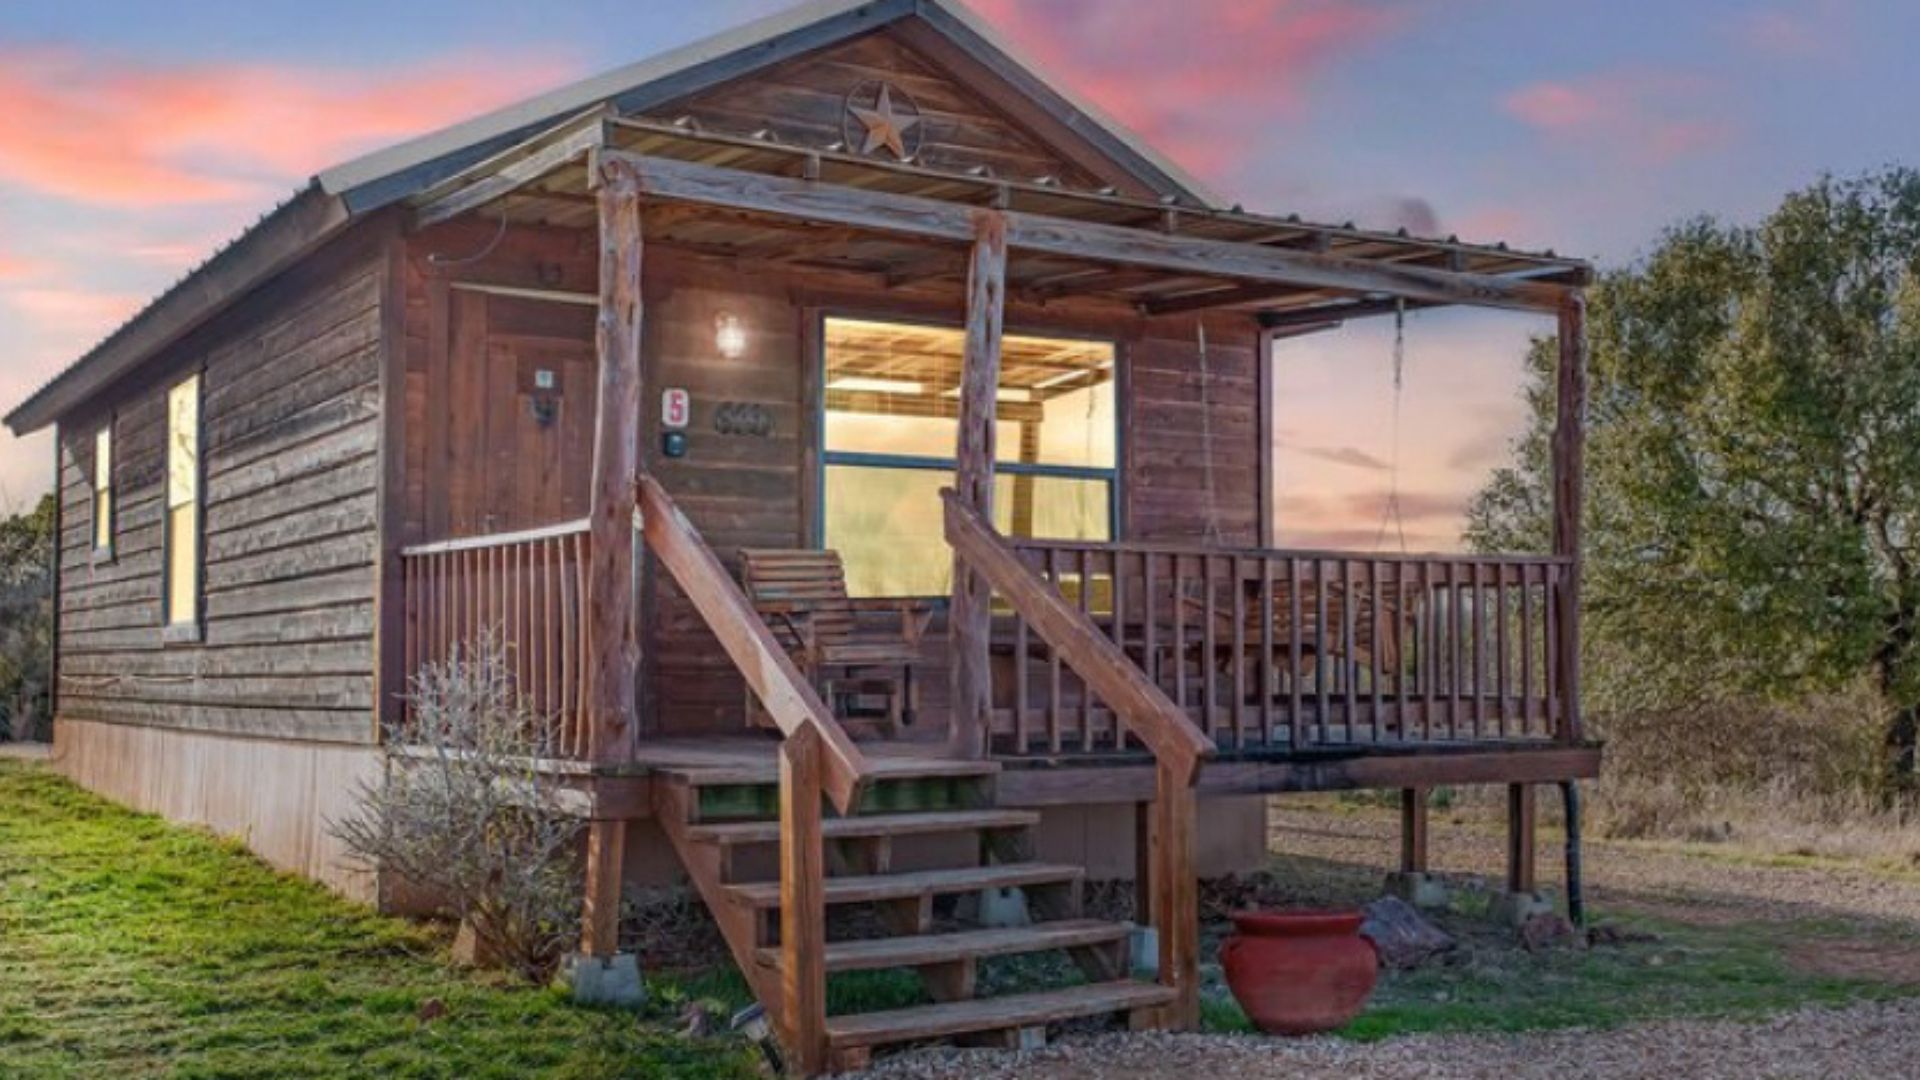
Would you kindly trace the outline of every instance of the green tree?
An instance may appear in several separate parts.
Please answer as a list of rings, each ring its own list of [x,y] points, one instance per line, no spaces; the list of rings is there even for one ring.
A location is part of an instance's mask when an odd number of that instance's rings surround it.
[[[48,495],[29,513],[10,516],[0,521],[0,739],[46,738],[49,733],[50,709],[50,669],[52,634],[52,560],[55,513],[54,496]]]
[[[1638,265],[1604,275],[1591,293],[1586,602],[1589,671],[1605,708],[1670,708],[1750,697],[1787,701],[1871,681],[1887,704],[1886,767],[1891,782],[1911,788],[1920,723],[1920,308],[1920,172],[1896,169],[1850,180],[1825,179],[1790,196],[1759,225],[1745,228],[1702,218],[1675,228]],[[1531,427],[1471,506],[1468,540],[1483,548],[1541,545],[1548,527],[1547,437],[1553,421],[1553,342],[1540,341],[1528,357]]]

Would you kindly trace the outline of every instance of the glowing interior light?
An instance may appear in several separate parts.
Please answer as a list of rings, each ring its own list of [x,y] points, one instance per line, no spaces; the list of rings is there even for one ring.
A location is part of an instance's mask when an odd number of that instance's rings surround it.
[[[848,391],[912,395],[920,395],[925,391],[922,383],[915,381],[863,376],[843,376],[832,379],[827,385],[829,389]]]
[[[716,318],[716,331],[715,342],[718,353],[723,357],[730,360],[738,359],[745,354],[747,343],[747,337],[745,329],[738,317],[729,313],[723,313]]]

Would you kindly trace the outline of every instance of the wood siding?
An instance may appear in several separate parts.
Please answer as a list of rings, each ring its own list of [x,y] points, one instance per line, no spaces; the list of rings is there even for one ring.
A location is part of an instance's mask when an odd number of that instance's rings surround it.
[[[374,742],[374,650],[379,519],[380,370],[384,266],[371,225],[338,243],[185,340],[83,411],[63,419],[60,430],[60,714],[64,718],[356,743]],[[194,370],[202,370],[204,621],[199,642],[164,641],[162,602],[166,397],[169,387]],[[110,417],[114,426],[115,545],[110,559],[93,553],[90,479],[93,432]]]
[[[816,482],[817,322],[827,312],[959,323],[962,303],[957,281],[886,291],[865,278],[690,256],[656,244],[647,256],[641,441],[643,460],[729,566],[740,547],[797,547],[812,542]],[[1209,319],[1207,361],[1202,375],[1195,318],[1142,319],[1129,312],[1060,302],[1044,307],[1011,305],[1008,332],[1110,336],[1118,343],[1122,366],[1122,515],[1128,539],[1217,539],[1222,545],[1256,543],[1260,452],[1253,321],[1248,316]],[[597,285],[590,232],[516,226],[485,261],[453,268],[428,262],[428,253],[456,256],[487,244],[493,231],[482,224],[441,226],[409,241],[406,530],[409,542],[472,534],[481,524],[454,511],[494,459],[474,436],[488,430],[488,398],[437,391],[461,379],[448,365],[477,364],[497,346],[453,350],[455,301],[477,285],[591,293]],[[670,581],[650,566],[642,568],[643,730],[663,734],[737,731],[744,722],[744,686],[696,613]],[[660,452],[659,393],[669,387],[686,389],[692,401],[687,457],[667,460]],[[936,622],[919,683],[928,715],[944,716],[947,693],[945,625]],[[553,473],[572,498],[584,499],[591,453],[573,440]],[[770,434],[729,434],[714,422],[723,407],[758,406],[772,418]],[[748,349],[736,360],[714,350],[715,318],[723,312],[737,317],[748,332]],[[592,339],[591,319],[573,326],[582,347]],[[546,301],[556,320],[566,320],[564,303]],[[1214,491],[1205,489],[1210,456]],[[514,527],[552,523],[525,519]]]
[[[1045,144],[1022,118],[994,106],[942,66],[932,51],[907,45],[892,31],[879,31],[838,46],[789,61],[655,111],[650,118],[671,121],[688,116],[711,131],[743,135],[765,130],[788,144],[823,148],[865,136],[864,126],[848,118],[849,95],[860,93],[859,105],[869,106],[882,81],[906,96],[893,102],[907,116],[917,107],[919,122],[906,138],[918,164],[958,172],[984,167],[1001,177],[1029,181],[1052,176],[1071,188],[1090,189],[1124,181],[1115,169],[1102,178]]]

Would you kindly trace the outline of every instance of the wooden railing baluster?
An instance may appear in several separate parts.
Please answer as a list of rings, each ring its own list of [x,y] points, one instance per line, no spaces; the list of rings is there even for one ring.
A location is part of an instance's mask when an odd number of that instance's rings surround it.
[[[1301,590],[1302,582],[1298,558],[1291,556],[1287,557],[1289,618],[1289,670],[1287,674],[1289,690],[1289,742],[1296,748],[1307,744],[1302,718],[1302,654],[1304,631]]]
[[[1314,625],[1315,648],[1313,658],[1316,705],[1314,742],[1326,743],[1330,710],[1329,682],[1326,670],[1328,604],[1325,561],[1316,556],[1312,561],[1316,610]]]
[[[1259,557],[1261,590],[1259,608],[1261,631],[1259,677],[1261,740],[1264,745],[1273,745],[1275,732],[1274,701],[1277,690],[1273,661],[1275,618],[1276,618],[1272,558],[1264,553]]]
[[[1370,600],[1367,631],[1371,701],[1370,742],[1382,742],[1382,730],[1385,726],[1382,694],[1384,637],[1382,622],[1382,596],[1381,577],[1384,564],[1376,559],[1367,561],[1367,587],[1370,593]]]
[[[1058,650],[1049,643],[1049,680],[1048,743],[1050,752],[1057,755],[1063,751],[1062,715],[1064,708],[1062,693],[1062,663]],[[1046,556],[1046,571],[1044,577],[1057,592],[1061,587],[1058,549],[1049,549]]]

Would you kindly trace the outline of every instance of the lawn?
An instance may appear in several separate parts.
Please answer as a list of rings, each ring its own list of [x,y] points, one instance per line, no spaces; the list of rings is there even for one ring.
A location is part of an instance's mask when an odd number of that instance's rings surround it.
[[[672,990],[662,992],[648,1016],[576,1008],[557,992],[470,973],[450,965],[444,935],[337,899],[315,885],[275,872],[231,843],[115,807],[34,766],[0,759],[0,1075],[8,1077],[527,1077],[741,1077],[758,1075],[754,1053],[736,1041],[682,1039],[671,1032]]]

